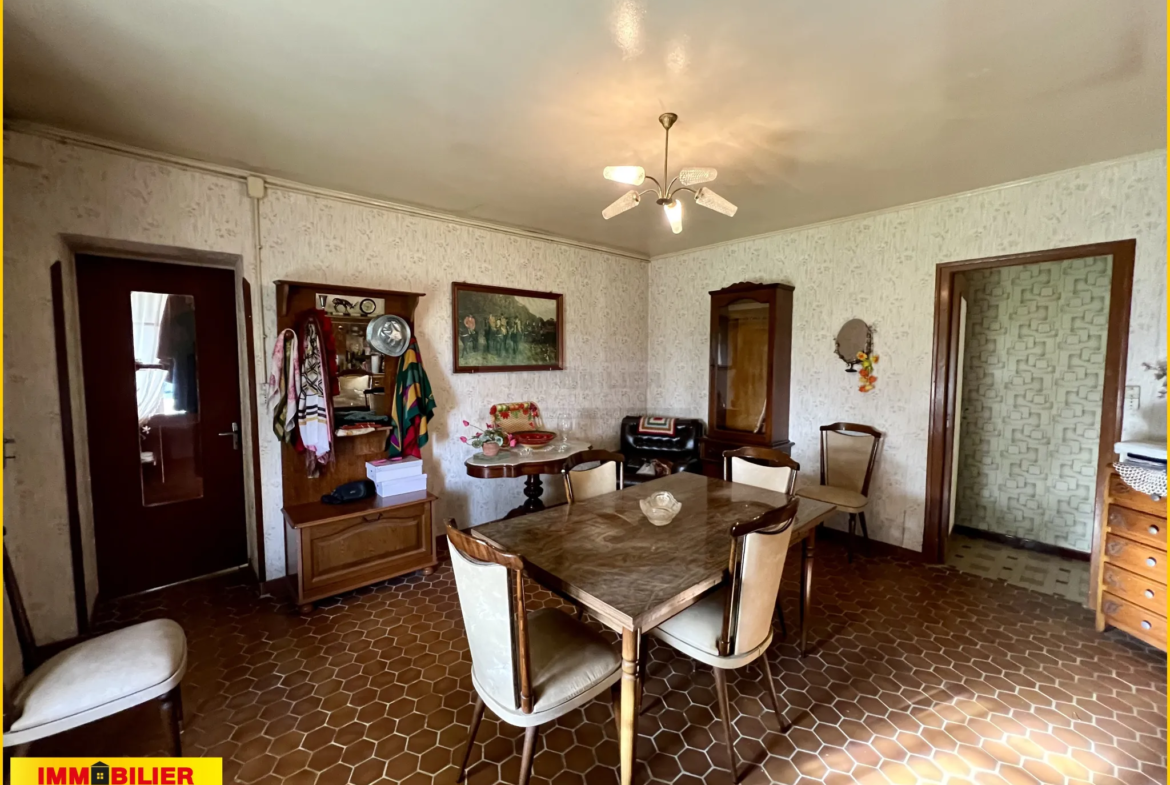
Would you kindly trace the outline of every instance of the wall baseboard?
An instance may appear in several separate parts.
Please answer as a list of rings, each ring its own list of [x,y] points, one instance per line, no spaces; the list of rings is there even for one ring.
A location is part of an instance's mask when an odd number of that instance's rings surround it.
[[[964,526],[956,525],[953,532],[969,537],[995,542],[1015,548],[1052,555],[1079,561],[1090,561],[1090,553],[1079,551],[1034,540]]]
[[[855,555],[869,555],[880,556],[920,563],[926,561],[925,555],[921,552],[872,539],[868,540],[857,534],[854,544]],[[847,543],[848,532],[825,526],[821,526],[816,534],[818,539],[830,540],[843,546]]]

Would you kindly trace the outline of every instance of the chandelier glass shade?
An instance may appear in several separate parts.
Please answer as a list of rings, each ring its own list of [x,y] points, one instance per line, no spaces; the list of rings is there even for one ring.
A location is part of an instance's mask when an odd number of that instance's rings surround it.
[[[718,174],[716,169],[708,167],[690,167],[681,169],[674,178],[669,178],[669,131],[678,118],[675,113],[665,113],[658,118],[666,133],[664,152],[663,177],[661,181],[647,174],[642,166],[626,165],[605,167],[602,174],[605,179],[629,185],[639,186],[649,179],[655,186],[641,191],[632,190],[625,193],[602,211],[602,217],[607,220],[636,207],[640,202],[642,196],[649,193],[655,195],[657,204],[662,205],[668,222],[675,235],[682,232],[682,206],[678,196],[681,192],[690,192],[696,204],[728,216],[734,216],[738,208],[726,199],[706,187],[696,190],[690,186],[713,182]]]

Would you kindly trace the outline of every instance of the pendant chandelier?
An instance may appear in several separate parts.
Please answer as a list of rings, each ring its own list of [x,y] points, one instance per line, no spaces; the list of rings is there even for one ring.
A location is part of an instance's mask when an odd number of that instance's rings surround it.
[[[681,169],[676,177],[669,179],[669,132],[679,117],[673,113],[664,113],[658,118],[666,132],[663,177],[662,182],[646,174],[642,166],[609,166],[604,168],[603,175],[606,179],[634,186],[640,185],[646,180],[653,182],[655,187],[640,191],[630,190],[602,211],[602,217],[607,220],[637,206],[644,194],[652,193],[657,196],[656,203],[662,206],[672,230],[676,235],[682,231],[682,206],[677,196],[682,191],[690,192],[696,204],[728,216],[734,216],[738,207],[704,186],[696,190],[691,187],[716,180],[717,170],[709,167],[691,167]]]

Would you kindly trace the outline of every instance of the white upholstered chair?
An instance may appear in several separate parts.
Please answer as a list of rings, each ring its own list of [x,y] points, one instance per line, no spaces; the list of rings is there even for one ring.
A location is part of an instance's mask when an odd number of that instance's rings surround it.
[[[719,707],[733,781],[737,781],[737,764],[732,733],[726,672],[761,660],[769,694],[779,725],[783,728],[777,695],[766,652],[773,639],[772,619],[785,559],[789,546],[799,500],[793,499],[784,507],[768,511],[754,519],[735,524],[731,529],[731,548],[728,580],[722,587],[647,633],[697,661],[713,666]]]
[[[624,489],[624,456],[620,453],[603,450],[586,450],[572,455],[567,459],[562,470],[567,497],[570,504],[619,490]],[[586,463],[599,463],[598,466],[588,469],[576,468]]]
[[[879,446],[883,433],[867,425],[839,422],[821,427],[820,485],[803,487],[796,492],[800,496],[830,503],[849,516],[847,548],[848,557],[851,562],[856,528],[859,524],[865,541],[869,540],[865,512],[868,501],[868,494]]]
[[[723,480],[737,482],[788,494],[792,494],[800,467],[799,463],[783,452],[767,448],[752,446],[747,446],[724,452]]]
[[[181,756],[181,732],[182,712],[180,686],[187,664],[186,637],[181,627],[174,621],[163,619],[145,622],[78,642],[48,657],[45,647],[37,647],[7,551],[4,552],[4,575],[7,594],[23,662],[25,676],[5,702],[3,745],[22,757],[33,742],[112,715],[155,699],[170,733],[171,756]]]
[[[453,520],[446,521],[446,531],[472,662],[472,681],[477,697],[457,781],[463,782],[475,737],[486,705],[503,721],[525,729],[519,785],[528,783],[539,725],[556,719],[610,689],[621,677],[621,659],[615,648],[593,629],[559,610],[549,608],[526,612],[522,557],[508,553],[458,530]]]

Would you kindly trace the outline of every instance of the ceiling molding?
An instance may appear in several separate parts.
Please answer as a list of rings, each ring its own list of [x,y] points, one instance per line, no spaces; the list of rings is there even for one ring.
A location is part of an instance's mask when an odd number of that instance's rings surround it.
[[[625,250],[547,234],[519,227],[476,220],[409,205],[319,187],[254,171],[151,150],[38,123],[16,119],[4,119],[4,130],[38,137],[58,142],[169,165],[185,169],[241,181],[250,176],[261,177],[269,188],[307,195],[475,228],[528,239],[548,242],[642,262],[650,262],[649,256]]]
[[[649,261],[654,262],[739,244],[762,240],[777,236],[893,213],[934,204],[1032,184],[1068,175],[1072,172],[1090,170],[1114,166],[1133,161],[1139,161],[1166,157],[1168,151],[1164,148],[1088,164],[990,186],[969,190],[861,213],[849,215],[818,222],[763,233],[654,256]]]

